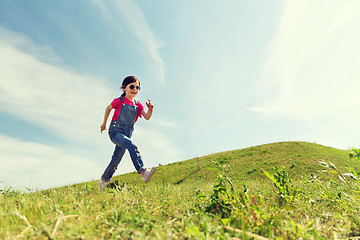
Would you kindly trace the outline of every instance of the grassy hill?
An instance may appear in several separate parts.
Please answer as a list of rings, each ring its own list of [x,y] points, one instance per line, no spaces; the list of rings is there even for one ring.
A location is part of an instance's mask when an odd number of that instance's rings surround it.
[[[229,169],[233,178],[237,180],[244,180],[261,179],[266,178],[262,170],[272,172],[274,166],[280,167],[285,166],[292,178],[296,179],[302,176],[307,178],[311,174],[324,176],[325,174],[319,172],[325,168],[318,163],[321,161],[331,161],[342,172],[347,172],[351,171],[360,172],[360,162],[349,158],[349,151],[332,148],[313,143],[303,142],[280,142],[278,143],[273,143],[242,149],[218,153],[183,161],[173,163],[159,167],[158,171],[152,180],[152,184],[158,184],[163,182],[176,184],[184,182],[205,181],[212,181],[217,177],[217,172],[214,168],[214,160]],[[126,174],[114,177],[113,179],[132,184],[141,184],[141,178],[138,177],[136,172]]]
[[[339,180],[336,173],[324,173],[319,161],[334,163],[341,173],[348,172],[360,173],[359,159],[349,159],[349,152],[306,142],[280,142],[214,154],[162,166],[149,184],[144,184],[136,172],[113,177],[126,185],[118,188],[101,191],[95,181],[30,193],[21,193],[7,188],[0,191],[0,239],[249,239],[343,239],[360,235],[360,183],[350,179],[345,183]],[[286,176],[277,188],[264,174],[262,170],[273,173],[273,166],[280,167],[284,166],[292,181]],[[227,172],[214,168],[214,160],[224,166]],[[245,186],[235,181],[230,185],[231,179],[244,181]],[[316,179],[307,177],[311,174],[321,176]]]

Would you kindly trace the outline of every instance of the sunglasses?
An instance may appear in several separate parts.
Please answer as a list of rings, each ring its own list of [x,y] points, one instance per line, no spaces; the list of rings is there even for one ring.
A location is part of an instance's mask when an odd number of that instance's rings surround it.
[[[129,86],[132,91],[135,87],[138,91],[139,90],[141,89],[140,86],[131,85]]]

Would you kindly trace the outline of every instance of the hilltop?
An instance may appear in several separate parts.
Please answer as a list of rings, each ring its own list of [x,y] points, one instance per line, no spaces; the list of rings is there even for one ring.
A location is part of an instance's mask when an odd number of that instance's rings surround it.
[[[179,184],[184,182],[205,181],[212,181],[216,178],[217,172],[213,169],[214,165],[213,161],[216,161],[227,168],[235,180],[245,180],[262,179],[266,178],[262,170],[273,172],[273,166],[281,167],[284,166],[292,178],[307,177],[311,175],[319,175],[324,168],[319,162],[322,161],[330,161],[342,172],[347,172],[351,171],[360,172],[360,162],[349,158],[349,151],[342,150],[313,143],[293,141],[291,142],[280,142],[261,145],[242,149],[227,151],[177,162],[166,165],[159,166],[158,170],[151,182],[153,184],[163,183],[163,182],[175,184]],[[142,184],[141,179],[138,177],[136,172],[115,176],[112,181],[118,180],[130,184]]]

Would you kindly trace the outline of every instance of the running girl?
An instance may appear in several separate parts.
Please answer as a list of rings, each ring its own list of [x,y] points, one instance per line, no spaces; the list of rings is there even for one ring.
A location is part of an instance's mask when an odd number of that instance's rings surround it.
[[[142,116],[147,120],[151,118],[154,106],[150,99],[146,103],[148,110],[147,112],[140,101],[134,100],[140,89],[140,81],[134,76],[128,76],[123,80],[122,87],[123,93],[120,98],[115,98],[110,105],[107,106],[105,112],[104,120],[100,128],[102,133],[106,128],[106,123],[112,109],[115,109],[109,129],[109,136],[112,142],[116,145],[111,161],[105,170],[99,182],[100,189],[104,191],[105,185],[109,183],[121,160],[124,154],[126,149],[128,150],[132,161],[136,170],[141,176],[145,183],[148,183],[153,175],[156,171],[156,167],[152,167],[150,171],[144,167],[139,150],[132,140],[130,139],[134,129],[134,125],[138,118]]]

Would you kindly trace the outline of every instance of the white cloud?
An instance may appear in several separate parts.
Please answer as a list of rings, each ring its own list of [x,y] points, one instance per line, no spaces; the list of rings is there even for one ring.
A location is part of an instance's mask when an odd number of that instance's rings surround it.
[[[5,181],[1,184],[14,187],[32,187],[40,189],[59,186],[92,179],[99,174],[99,169],[97,165],[89,161],[86,157],[77,155],[65,149],[44,144],[23,141],[2,135],[0,135],[0,181]]]
[[[344,2],[334,1],[288,1],[285,7],[281,23],[267,54],[265,68],[259,85],[260,95],[258,103],[248,108],[250,110],[278,116],[282,116],[310,121],[337,113],[345,108],[350,109],[356,105],[351,105],[357,94],[355,89],[359,88],[360,69],[355,64],[359,61],[360,51],[359,44],[360,38],[360,32],[358,27],[360,23],[360,18],[356,11],[360,5],[357,1]]]
[[[99,113],[102,112],[106,102],[113,93],[110,89],[103,84],[101,80],[64,71],[58,68],[39,61],[32,56],[28,55],[5,43],[0,40],[0,77],[2,80],[0,83],[0,110],[7,113],[15,116],[23,120],[50,130],[64,138],[76,141],[89,142],[93,142],[98,129],[98,123],[102,120]]]
[[[359,95],[357,91],[360,87],[360,71],[358,67],[360,52],[360,31],[358,27],[360,23],[360,16],[356,11],[360,6],[358,1],[341,2],[337,1],[287,1],[283,10],[283,14],[278,30],[274,36],[273,42],[265,56],[265,65],[263,73],[257,86],[259,90],[256,103],[246,109],[258,113],[264,121],[273,121],[284,122],[283,127],[279,129],[279,136],[283,133],[285,138],[315,142],[335,147],[344,148],[351,146],[360,141],[360,137],[354,133],[360,116],[360,111],[357,112]]]
[[[158,39],[156,37],[137,3],[133,1],[129,0],[123,0],[110,2],[106,2],[97,0],[93,0],[93,3],[101,10],[103,17],[109,21],[119,32],[123,32],[123,28],[120,23],[121,19],[118,15],[120,13],[130,27],[134,34],[145,46],[147,50],[147,53],[151,58],[154,64],[152,64],[150,69],[155,69],[156,75],[157,80],[161,83],[165,83],[165,77],[166,71],[165,64],[159,53],[159,49],[162,45],[162,42]]]
[[[0,136],[1,156],[1,181],[5,181],[11,184],[18,184],[21,179],[32,179],[35,186],[41,188],[51,185],[66,184],[70,181],[87,177],[99,178],[111,158],[113,145],[108,138],[107,133],[100,135],[100,125],[103,120],[105,108],[117,93],[106,85],[106,81],[101,79],[66,71],[60,68],[38,60],[37,57],[21,51],[17,48],[37,49],[41,48],[22,36],[0,28],[0,111],[42,128],[63,139],[64,143],[58,146],[51,142],[44,144],[22,141],[10,138],[6,136]],[[135,135],[146,145],[144,149],[149,163],[169,162],[178,152],[166,136],[155,130],[149,131],[140,128]],[[127,165],[122,165],[118,173],[133,171],[133,167],[130,160]],[[12,39],[18,39],[16,47],[12,45]],[[24,139],[26,139],[26,132],[24,132]]]

